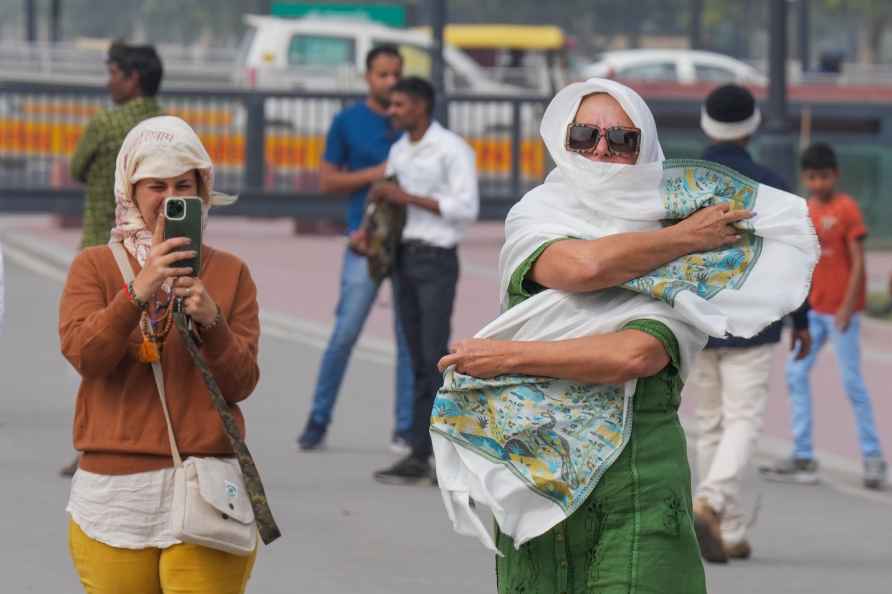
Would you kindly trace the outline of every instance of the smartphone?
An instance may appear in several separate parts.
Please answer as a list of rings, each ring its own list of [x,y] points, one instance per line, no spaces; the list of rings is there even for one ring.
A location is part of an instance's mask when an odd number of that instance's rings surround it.
[[[191,240],[190,244],[176,249],[183,251],[195,250],[197,254],[193,257],[180,260],[173,266],[180,267],[191,267],[193,276],[198,276],[201,264],[202,226],[202,212],[203,202],[200,197],[169,197],[164,200],[163,213],[165,218],[164,235],[164,240],[180,237],[187,237]]]

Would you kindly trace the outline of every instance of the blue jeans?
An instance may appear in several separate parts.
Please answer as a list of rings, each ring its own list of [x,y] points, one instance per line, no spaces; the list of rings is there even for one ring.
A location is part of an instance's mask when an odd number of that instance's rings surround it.
[[[333,410],[352,351],[377,296],[379,287],[368,275],[366,258],[347,248],[343,262],[339,299],[336,311],[336,322],[321,362],[312,404],[311,417],[314,422],[326,426],[330,423]],[[399,316],[396,311],[397,298],[394,290],[394,325],[397,347],[395,418],[395,432],[407,433],[412,430],[413,416],[413,375],[409,351]]]
[[[786,376],[792,407],[792,420],[794,439],[794,454],[796,458],[813,459],[811,393],[809,373],[821,348],[830,338],[842,375],[844,388],[853,408],[859,438],[859,442],[863,457],[881,457],[882,453],[874,420],[870,398],[864,383],[860,367],[860,314],[854,314],[848,327],[844,332],[839,331],[834,324],[835,316],[809,311],[809,329],[812,340],[811,352],[804,359],[797,361],[791,356],[786,367]]]

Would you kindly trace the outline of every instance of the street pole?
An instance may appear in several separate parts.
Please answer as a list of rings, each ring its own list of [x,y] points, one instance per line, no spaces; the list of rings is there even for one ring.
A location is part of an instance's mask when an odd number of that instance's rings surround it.
[[[37,39],[36,1],[36,0],[24,0],[25,18],[25,29],[26,41],[30,43],[35,43]]]
[[[702,15],[704,7],[704,0],[689,0],[688,4],[689,8],[689,43],[690,49],[698,50],[703,49],[702,30]]]
[[[61,0],[51,0],[50,5],[50,15],[49,40],[53,44],[61,42]]]
[[[801,64],[801,70],[803,74],[807,74],[811,70],[810,59],[810,0],[798,0],[799,4],[798,17],[798,28],[799,56]]]
[[[448,127],[448,100],[445,79],[444,40],[444,30],[447,20],[447,11],[446,0],[430,0],[430,8],[432,33],[431,58],[431,73],[432,83],[436,92],[435,117],[443,126]]]
[[[770,0],[769,85],[768,99],[766,107],[766,123],[762,137],[761,157],[764,162],[771,163],[774,169],[793,185],[795,172],[794,159],[794,147],[787,120],[786,64],[787,50],[787,0]]]

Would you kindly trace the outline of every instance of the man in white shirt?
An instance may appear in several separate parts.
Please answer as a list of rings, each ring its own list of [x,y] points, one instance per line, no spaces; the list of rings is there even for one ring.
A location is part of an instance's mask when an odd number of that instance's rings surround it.
[[[433,121],[434,89],[427,81],[416,77],[401,79],[392,89],[389,110],[394,126],[406,132],[390,149],[387,164],[387,174],[396,176],[397,182],[376,183],[369,196],[373,199],[407,206],[407,216],[394,272],[397,290],[398,310],[411,355],[415,385],[413,436],[411,453],[391,467],[374,473],[376,481],[391,484],[409,484],[430,483],[433,477],[429,461],[432,451],[429,429],[433,400],[443,380],[437,368],[438,360],[448,353],[452,311],[459,269],[456,245],[461,241],[466,227],[477,218],[479,207],[477,178],[474,152],[462,138]]]

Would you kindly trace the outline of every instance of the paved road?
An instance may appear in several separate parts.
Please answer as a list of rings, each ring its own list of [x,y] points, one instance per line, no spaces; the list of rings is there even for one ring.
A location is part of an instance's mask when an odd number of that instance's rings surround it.
[[[391,420],[392,371],[388,357],[373,349],[363,349],[351,366],[327,452],[301,455],[293,450],[292,441],[307,408],[319,355],[318,339],[292,335],[271,325],[261,344],[262,382],[246,406],[250,445],[262,470],[276,515],[286,536],[260,555],[248,592],[267,594],[310,592],[321,594],[374,593],[476,594],[494,592],[493,560],[477,543],[452,533],[435,489],[381,487],[370,479],[371,471],[393,460],[385,448]],[[55,314],[61,285],[7,258],[7,333],[0,341],[0,469],[4,477],[0,505],[4,538],[0,547],[5,592],[76,593],[80,590],[67,553],[64,510],[68,483],[56,477],[56,469],[69,459],[72,400],[76,380],[58,353]],[[754,538],[755,558],[749,562],[708,568],[710,592],[724,594],[750,593],[873,594],[888,592],[892,563],[892,495],[863,496],[851,477],[831,477],[834,483],[812,488],[755,483],[763,498]]]

